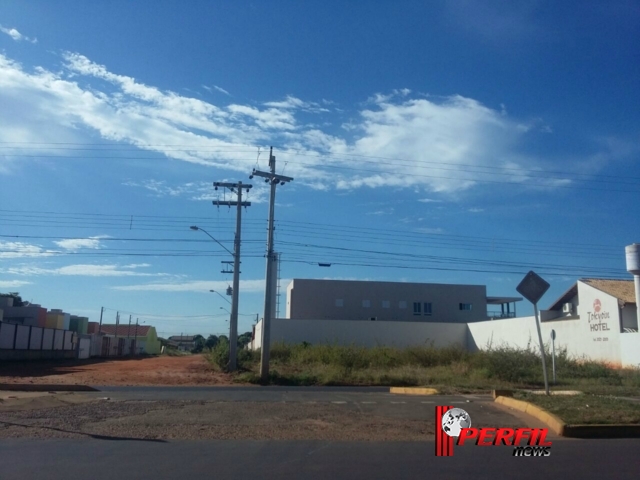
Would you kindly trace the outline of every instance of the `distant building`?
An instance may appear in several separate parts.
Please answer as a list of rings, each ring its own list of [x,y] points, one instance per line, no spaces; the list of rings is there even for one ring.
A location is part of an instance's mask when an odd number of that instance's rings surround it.
[[[133,354],[142,354],[155,355],[160,354],[161,344],[157,336],[155,327],[148,325],[118,325],[116,329],[116,324],[104,324],[100,327],[96,327],[95,322],[91,322],[88,326],[88,332],[93,333],[96,338],[92,352],[94,356],[117,356]]]
[[[465,323],[483,321],[489,318],[508,318],[516,316],[516,303],[523,299],[519,297],[486,297],[486,286],[424,283],[329,280],[293,279],[287,288],[286,318],[297,320],[350,320]],[[493,307],[489,312],[487,306]]]
[[[190,351],[194,349],[196,345],[195,336],[171,336],[167,339],[172,342],[178,346],[176,348],[180,351]]]

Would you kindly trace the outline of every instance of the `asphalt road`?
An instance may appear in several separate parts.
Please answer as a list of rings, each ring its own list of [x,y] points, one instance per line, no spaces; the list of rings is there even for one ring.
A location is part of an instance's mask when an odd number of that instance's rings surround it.
[[[127,480],[157,480],[183,478],[259,479],[351,480],[360,478],[373,479],[483,479],[492,480],[496,478],[609,480],[637,479],[640,463],[638,455],[640,440],[566,440],[553,445],[551,457],[513,457],[510,447],[457,447],[453,457],[434,457],[434,442],[333,442],[303,441],[182,441],[40,440],[0,440],[0,479],[7,480],[37,479],[42,480]]]
[[[541,427],[542,425],[526,425],[522,423],[522,417],[517,417],[496,405],[490,395],[448,395],[424,396],[391,394],[388,387],[290,387],[275,386],[271,387],[98,387],[100,392],[92,392],[87,396],[99,398],[108,398],[112,401],[128,402],[147,401],[194,401],[217,402],[247,402],[289,404],[329,405],[338,406],[344,410],[422,422],[433,422],[436,405],[449,405],[465,409],[471,416],[474,426],[485,427],[513,427],[524,426]]]

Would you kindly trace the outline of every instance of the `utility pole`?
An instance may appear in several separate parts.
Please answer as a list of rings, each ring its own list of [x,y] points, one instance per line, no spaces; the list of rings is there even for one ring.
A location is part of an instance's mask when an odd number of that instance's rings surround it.
[[[293,181],[293,178],[276,174],[276,159],[273,153],[272,146],[270,150],[269,163],[270,171],[266,172],[258,171],[254,169],[250,178],[257,176],[265,178],[265,182],[270,184],[270,198],[268,224],[267,256],[264,312],[262,334],[261,358],[260,373],[262,382],[268,381],[269,371],[270,337],[270,326],[272,314],[273,302],[273,294],[275,286],[272,278],[274,265],[276,258],[274,252],[273,238],[274,222],[274,212],[276,189],[277,184],[283,185],[288,182]]]
[[[132,316],[131,314],[129,319],[128,332],[127,337],[128,339],[130,338],[130,334],[131,324]]]
[[[242,207],[251,206],[251,202],[242,202],[242,190],[246,188],[247,194],[253,185],[243,183],[240,181],[236,183],[231,183],[213,182],[216,191],[219,188],[227,188],[232,192],[237,193],[237,201],[213,201],[212,203],[217,206],[237,206],[236,223],[236,229],[234,241],[234,251],[233,255],[234,261],[231,311],[229,343],[229,371],[235,371],[237,366],[237,334],[238,314],[239,292],[240,264],[241,234],[241,223]]]
[[[101,307],[100,319],[99,326],[99,333],[103,332],[102,331],[101,329],[102,327],[102,321],[104,309],[104,307]]]
[[[137,341],[138,325],[138,318],[136,318],[135,336],[134,342],[135,342],[134,356],[136,353],[137,355],[138,345]]]
[[[119,312],[117,312],[116,319],[115,336],[114,336],[116,351],[116,357],[118,353],[118,336],[119,316]]]

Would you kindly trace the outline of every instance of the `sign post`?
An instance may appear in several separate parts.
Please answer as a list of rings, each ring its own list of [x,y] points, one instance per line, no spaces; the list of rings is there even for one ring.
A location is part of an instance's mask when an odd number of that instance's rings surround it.
[[[553,383],[556,384],[556,378],[555,357],[555,342],[556,334],[555,330],[551,330],[552,350],[552,365],[553,379]]]
[[[543,373],[545,386],[545,394],[550,395],[544,348],[542,339],[539,315],[537,304],[538,302],[546,292],[551,285],[533,271],[530,271],[516,288],[517,291],[533,304],[536,324],[539,341],[542,360]]]

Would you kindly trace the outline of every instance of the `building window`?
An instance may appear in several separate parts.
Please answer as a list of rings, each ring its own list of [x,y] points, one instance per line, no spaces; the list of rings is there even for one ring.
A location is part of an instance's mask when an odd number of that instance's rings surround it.
[[[382,301],[382,308],[388,308],[386,309],[390,308],[390,301],[386,300]]]
[[[406,309],[407,307],[407,302],[405,301],[400,301],[399,304],[399,308],[402,309]]]
[[[421,303],[419,302],[414,302],[413,305],[413,314],[416,315],[420,315],[421,313]]]
[[[343,307],[344,304],[343,299],[336,299],[335,302],[335,306],[338,307]]]
[[[468,303],[460,303],[459,305],[459,309],[462,311],[471,311],[472,309],[472,304]]]
[[[365,308],[369,308],[370,306],[370,300],[363,300],[362,302],[362,306]]]
[[[425,302],[424,305],[424,315],[427,316],[431,316],[432,314],[432,303],[428,302],[430,303]]]

